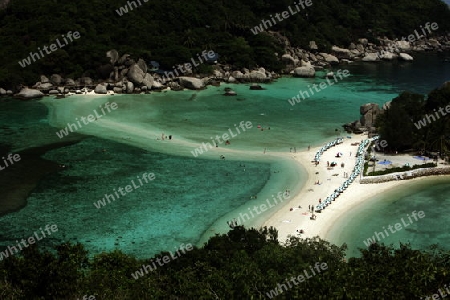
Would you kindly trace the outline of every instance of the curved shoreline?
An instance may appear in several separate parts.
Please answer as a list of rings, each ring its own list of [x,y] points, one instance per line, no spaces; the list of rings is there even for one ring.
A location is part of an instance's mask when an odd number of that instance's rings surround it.
[[[279,239],[280,243],[284,243],[290,235],[305,238],[311,238],[317,236],[323,239],[330,239],[330,231],[335,223],[351,210],[366,201],[380,194],[401,186],[420,180],[420,177],[409,180],[404,180],[392,181],[375,184],[361,184],[357,178],[340,197],[320,213],[315,213],[317,217],[316,220],[310,220],[312,213],[308,211],[308,205],[317,205],[319,198],[324,199],[330,195],[333,191],[341,185],[344,180],[342,173],[345,172],[350,173],[350,168],[353,168],[355,159],[354,157],[349,157],[349,151],[356,153],[357,146],[350,146],[352,140],[344,140],[343,144],[336,146],[323,154],[322,163],[315,167],[311,162],[314,158],[314,154],[320,147],[315,148],[308,152],[301,152],[294,156],[297,162],[303,165],[308,173],[308,179],[303,189],[300,191],[276,213],[265,222],[262,226],[274,226],[278,231]],[[338,160],[332,156],[334,152],[340,152],[344,153],[343,159],[338,162],[345,162],[345,168],[338,168],[335,170],[328,170],[323,162],[329,160]],[[314,183],[318,180],[323,184],[319,187]],[[426,177],[430,178],[443,177],[439,175],[435,175]],[[296,231],[301,229],[305,232],[302,235]],[[340,175],[332,176],[337,173]],[[300,207],[300,209],[294,209]]]
[[[360,184],[357,178],[349,187],[335,202],[320,213],[316,213],[318,219],[310,221],[311,214],[308,210],[308,205],[317,205],[319,198],[324,199],[345,181],[342,172],[351,173],[355,165],[355,156],[349,156],[349,152],[356,153],[358,146],[352,146],[351,143],[368,138],[364,135],[352,135],[353,139],[344,139],[343,143],[332,148],[323,154],[320,164],[316,167],[312,163],[315,154],[321,146],[314,147],[307,151],[293,153],[285,152],[270,152],[266,154],[246,149],[239,149],[226,148],[212,149],[202,155],[202,159],[217,159],[219,154],[225,154],[229,160],[254,160],[270,163],[293,160],[297,163],[291,165],[298,169],[302,167],[306,170],[306,180],[301,182],[302,186],[297,182],[288,185],[293,192],[289,200],[281,203],[271,212],[261,215],[245,224],[246,227],[252,227],[273,226],[278,230],[280,242],[284,242],[289,235],[297,235],[296,230],[303,229],[302,237],[310,237],[319,236],[325,239],[334,222],[345,214],[349,209],[378,194],[403,184],[408,181],[395,181],[374,185]],[[172,155],[191,156],[189,151],[199,145],[195,142],[181,137],[171,141],[155,141],[162,130],[150,125],[145,128],[133,128],[133,124],[122,124],[109,120],[102,119],[94,124],[84,133],[115,140],[117,135],[122,136],[123,142],[135,146],[162,152]],[[230,230],[226,223],[227,218],[233,211],[219,217],[215,223],[204,232],[199,234],[200,238],[198,243],[205,241],[205,237]],[[286,185],[276,180],[272,183],[278,186],[274,189],[265,187],[258,194],[259,202],[267,198],[264,194],[281,192]],[[335,160],[346,163],[344,169],[338,166],[333,170],[328,170],[324,164],[327,160],[331,161]],[[337,151],[344,153],[343,157],[336,159],[333,154]],[[238,209],[245,208],[257,201],[250,201]],[[313,183],[318,180],[323,184],[319,187]],[[115,128],[113,132],[104,131],[105,128]],[[173,145],[168,148],[169,143]],[[49,101],[44,101],[47,105]]]

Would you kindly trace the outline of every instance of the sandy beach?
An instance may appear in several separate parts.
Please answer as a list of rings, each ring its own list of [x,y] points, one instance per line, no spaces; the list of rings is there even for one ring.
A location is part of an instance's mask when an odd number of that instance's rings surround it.
[[[358,147],[350,144],[366,139],[368,135],[354,135],[351,139],[344,139],[343,143],[330,149],[324,153],[318,166],[313,163],[314,155],[321,147],[312,148],[308,151],[287,154],[297,163],[302,165],[307,170],[308,176],[307,182],[302,190],[293,196],[289,202],[266,221],[263,226],[272,226],[278,229],[280,243],[286,241],[289,235],[298,236],[305,238],[310,238],[316,236],[329,240],[328,233],[337,220],[344,216],[346,212],[362,203],[368,199],[392,189],[421,179],[392,181],[378,184],[359,184],[359,177],[348,187],[340,197],[320,213],[315,213],[317,219],[313,220],[309,219],[312,215],[307,206],[319,204],[319,199],[323,200],[327,197],[346,180],[344,172],[351,174],[356,160],[355,154]],[[331,169],[327,168],[327,161],[331,162],[335,161],[339,164]],[[401,163],[413,159],[412,157],[398,156]],[[339,151],[344,155],[339,158],[335,157]],[[301,234],[296,231],[301,229],[305,232]],[[319,181],[319,186],[315,183]],[[342,162],[345,166],[341,167]]]
[[[273,151],[269,147],[266,154],[264,147],[255,152],[255,148],[235,146],[241,138],[257,141],[272,132],[277,133],[276,128],[263,133],[256,126],[256,121],[251,130],[233,140],[231,146],[213,147],[196,158],[218,160],[222,155],[228,160],[240,161],[246,160],[270,163],[281,161],[293,161],[291,168],[272,169],[272,179],[258,195],[258,200],[252,200],[249,195],[249,201],[239,209],[217,219],[203,235],[200,239],[199,245],[216,234],[228,231],[227,221],[239,217],[238,212],[247,212],[247,208],[262,204],[265,199],[271,199],[270,195],[289,189],[291,191],[289,200],[267,212],[267,216],[262,214],[252,219],[245,225],[249,227],[273,226],[279,231],[279,241],[284,242],[289,235],[299,235],[297,229],[305,232],[299,236],[305,238],[319,236],[325,239],[330,239],[327,235],[334,224],[348,212],[368,199],[392,189],[421,179],[391,181],[377,184],[360,184],[358,177],[340,197],[320,213],[315,213],[316,219],[310,220],[312,214],[307,207],[319,205],[319,199],[324,200],[345,181],[344,172],[350,174],[355,166],[358,143],[368,138],[366,134],[345,136],[343,142],[324,152],[319,165],[313,163],[314,156],[321,146],[313,147],[309,150],[290,152],[288,147],[285,151]],[[112,114],[80,129],[80,133],[115,140],[145,149],[194,158],[192,151],[203,144],[182,136],[187,133],[170,131],[150,122],[140,123],[128,118],[124,111],[119,115]],[[86,97],[83,102],[75,98],[71,100],[42,100],[50,109],[50,124],[62,128],[69,122],[73,122],[73,114],[85,115],[89,112],[89,106],[101,104],[102,99],[94,97]],[[376,159],[392,161],[390,165],[375,164],[376,170],[402,166],[407,163],[411,165],[425,163],[408,155],[398,155],[390,156],[377,153]],[[175,138],[162,140],[162,132],[174,134]],[[303,175],[299,177],[301,167],[307,174],[306,184]],[[327,168],[327,162],[337,162],[335,168]],[[335,157],[338,152],[342,153],[342,157]],[[148,115],[154,113],[149,110]],[[204,140],[208,142],[208,135]]]

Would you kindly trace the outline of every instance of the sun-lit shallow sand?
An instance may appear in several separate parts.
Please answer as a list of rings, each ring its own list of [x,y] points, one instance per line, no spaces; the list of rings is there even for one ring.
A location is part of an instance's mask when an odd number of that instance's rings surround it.
[[[318,236],[325,239],[329,239],[328,232],[339,218],[343,217],[350,209],[375,196],[383,193],[388,190],[420,179],[392,181],[378,184],[360,184],[358,178],[334,201],[320,213],[315,213],[316,219],[310,220],[312,214],[309,210],[308,205],[317,205],[320,199],[324,200],[328,196],[345,181],[344,172],[351,174],[356,161],[355,154],[358,147],[350,144],[366,139],[367,135],[354,135],[351,139],[345,139],[343,143],[330,149],[324,153],[318,166],[312,162],[315,154],[320,147],[313,148],[309,151],[305,151],[298,153],[288,153],[296,163],[303,165],[307,170],[309,177],[303,189],[297,194],[293,196],[289,202],[266,221],[263,226],[272,226],[278,229],[280,242],[284,242],[289,235],[299,236],[303,238]],[[331,162],[335,161],[339,164],[331,169],[327,169],[327,161]],[[339,158],[335,157],[339,151],[344,155]],[[303,230],[304,234],[299,234],[297,230]],[[382,168],[377,164],[377,171]],[[410,157],[406,161],[415,160]],[[402,162],[406,159],[401,157]],[[315,183],[319,181],[319,186]],[[342,162],[345,166],[341,167]]]
[[[309,177],[301,190],[300,187],[304,182],[288,182],[276,183],[272,188],[268,188],[258,194],[258,199],[271,199],[269,194],[275,194],[288,188],[291,192],[290,201],[276,206],[272,215],[265,220],[252,219],[246,226],[274,226],[279,231],[279,241],[284,242],[289,235],[298,235],[297,230],[304,229],[303,238],[317,236],[326,239],[329,231],[339,218],[344,217],[350,209],[375,196],[395,187],[405,184],[413,180],[402,180],[376,184],[360,184],[358,177],[340,197],[320,213],[315,213],[317,218],[311,221],[311,214],[308,210],[309,205],[317,205],[320,199],[324,200],[345,181],[344,172],[351,174],[356,161],[355,154],[359,145],[350,145],[367,139],[367,135],[353,135],[349,138],[345,137],[343,143],[325,151],[318,166],[311,162],[320,146],[299,152],[273,152],[269,150],[265,155],[262,150],[256,151],[234,147],[234,143],[229,147],[222,146],[210,149],[201,155],[201,159],[218,159],[223,154],[227,160],[254,160],[271,162],[286,159],[290,160],[300,168],[305,168]],[[150,124],[143,124],[106,118],[102,118],[90,125],[83,127],[79,132],[111,139],[118,139],[127,144],[171,154],[192,157],[192,150],[202,144],[184,138],[179,133],[174,140],[161,139],[162,130]],[[81,115],[85,115],[92,110],[85,105],[102,104],[95,101],[95,97],[90,97],[82,101],[70,101],[54,102],[50,100],[45,101],[50,109],[50,123],[61,128],[66,126],[67,122],[73,122],[74,111]],[[406,162],[411,165],[424,163],[407,155],[385,156],[377,153],[377,157],[381,162],[385,159],[392,161],[392,165],[384,166],[376,163],[376,170],[398,166],[403,166]],[[222,226],[211,226],[218,230],[208,232],[208,236],[228,230],[226,220],[219,219]],[[331,169],[327,169],[327,162],[335,161],[338,165]],[[255,135],[260,133],[258,129],[254,128],[248,134]],[[338,152],[342,153],[342,157],[335,157]],[[70,109],[64,109],[66,103]],[[110,96],[109,101],[115,98]],[[340,167],[343,162],[345,167]]]

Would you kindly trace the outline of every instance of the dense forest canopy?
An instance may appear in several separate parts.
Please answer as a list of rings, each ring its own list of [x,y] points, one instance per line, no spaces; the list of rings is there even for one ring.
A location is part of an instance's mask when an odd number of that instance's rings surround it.
[[[278,243],[276,230],[269,228],[259,230],[236,227],[227,234],[212,237],[203,248],[197,248],[137,279],[130,275],[149,263],[150,259],[138,260],[118,251],[100,254],[90,260],[82,245],[63,244],[52,251],[40,251],[35,244],[23,250],[21,256],[12,256],[0,262],[0,299],[76,299],[91,295],[98,299],[240,299],[366,299],[417,299],[444,291],[450,280],[448,272],[450,254],[433,246],[427,251],[412,250],[407,244],[396,248],[375,244],[361,250],[361,257],[345,260],[345,245],[339,247],[317,238],[309,239],[290,238],[284,247]],[[326,264],[327,268],[313,274],[311,267],[315,270],[318,264]],[[304,281],[295,280],[299,275],[306,276]],[[168,253],[162,253],[154,257],[161,257]]]
[[[199,52],[211,49],[219,53],[221,62],[233,64],[238,67],[249,67],[262,66],[275,71],[280,70],[281,66],[274,53],[283,54],[283,48],[272,36],[265,34],[254,35],[250,30],[272,15],[283,12],[293,5],[293,1],[245,0],[201,0],[182,1],[140,0],[141,5],[120,16],[116,11],[128,4],[126,0],[85,0],[73,1],[45,0],[37,2],[33,0],[11,0],[6,9],[0,11],[0,86],[7,87],[22,83],[33,84],[37,81],[38,75],[58,73],[65,77],[77,78],[83,76],[96,77],[97,69],[108,62],[105,52],[116,48],[120,54],[129,53],[133,57],[159,61],[162,68],[169,68],[173,65],[187,62]],[[401,0],[393,2],[389,0],[311,0],[313,4],[270,28],[289,38],[292,45],[307,49],[310,41],[316,41],[320,51],[328,51],[333,44],[345,47],[359,38],[367,38],[374,43],[377,36],[398,37],[409,35],[427,22],[439,23],[438,35],[449,30],[450,11],[447,5],[439,0]],[[17,63],[39,48],[51,44],[70,31],[81,33],[79,39],[23,68]]]
[[[393,99],[388,110],[377,119],[378,124],[382,138],[387,140],[389,146],[389,150],[396,151],[403,151],[411,149],[420,150],[426,153],[434,152],[439,154],[442,157],[450,155],[450,81],[440,87],[432,91],[426,96],[408,92],[404,92],[397,97]]]

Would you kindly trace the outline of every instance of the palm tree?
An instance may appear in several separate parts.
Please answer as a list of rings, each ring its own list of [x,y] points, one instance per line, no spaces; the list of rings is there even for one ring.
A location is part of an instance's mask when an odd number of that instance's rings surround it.
[[[188,29],[184,31],[183,35],[183,39],[185,40],[183,44],[189,48],[189,49],[193,49],[191,48],[196,45],[196,39],[194,35],[195,35],[191,29]]]

